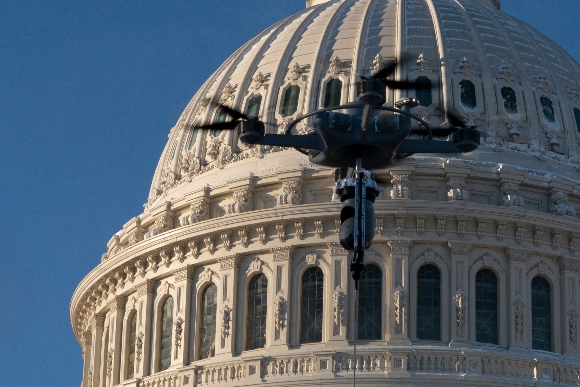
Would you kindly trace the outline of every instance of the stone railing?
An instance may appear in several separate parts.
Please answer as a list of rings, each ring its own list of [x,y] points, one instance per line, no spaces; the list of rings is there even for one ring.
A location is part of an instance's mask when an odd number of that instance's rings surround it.
[[[165,374],[161,375],[154,375],[143,378],[138,385],[140,387],[181,387],[181,379],[175,371],[174,373]]]
[[[269,358],[262,360],[261,367],[261,378],[265,379],[269,377],[311,374],[316,371],[316,357],[310,356],[305,357],[299,357]]]
[[[196,371],[196,385],[201,386],[212,385],[221,383],[226,384],[246,378],[245,363],[241,362],[237,362],[233,364],[220,364],[213,366],[209,366],[197,367]]]
[[[450,353],[430,351],[424,353],[412,351],[408,356],[407,370],[411,373],[426,373],[449,374],[464,374],[466,371],[466,359],[463,353]]]
[[[380,353],[362,354],[357,356],[356,362],[352,355],[344,353],[335,354],[332,359],[333,363],[333,372],[336,374],[347,373],[351,372],[356,368],[356,372],[384,372],[389,370],[389,356],[385,351]]]

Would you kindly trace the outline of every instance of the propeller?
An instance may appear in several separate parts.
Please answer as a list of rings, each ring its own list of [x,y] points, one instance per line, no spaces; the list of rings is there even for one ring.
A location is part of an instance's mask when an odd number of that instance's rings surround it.
[[[223,130],[233,130],[238,126],[240,122],[249,120],[250,119],[257,119],[257,117],[251,117],[241,112],[231,108],[226,105],[222,104],[216,104],[226,113],[234,120],[224,122],[220,122],[204,125],[195,126],[194,128],[197,129]],[[263,123],[265,124],[274,125],[271,123]]]
[[[455,132],[460,128],[467,129],[472,129],[476,127],[466,125],[464,121],[460,117],[457,113],[448,110],[447,115],[448,121],[450,125],[449,127],[439,127],[431,128],[431,135],[435,137],[446,137]],[[429,130],[425,128],[423,129],[413,129],[409,132],[412,134],[423,135],[429,135]]]
[[[379,80],[389,88],[392,89],[406,90],[413,89],[424,89],[428,88],[423,84],[410,81],[391,80],[387,79],[389,77],[394,74],[395,70],[403,63],[407,62],[412,57],[405,53],[401,62],[393,61],[391,62],[384,68],[375,73],[370,77],[360,75],[360,79],[368,79]]]

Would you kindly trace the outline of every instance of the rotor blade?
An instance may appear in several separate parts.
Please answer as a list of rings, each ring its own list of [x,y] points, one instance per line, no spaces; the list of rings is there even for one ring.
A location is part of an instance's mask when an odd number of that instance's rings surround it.
[[[246,115],[223,104],[219,104],[220,107],[229,115],[234,119],[237,120],[242,119],[246,120],[249,118]]]
[[[414,82],[406,81],[385,80],[381,80],[385,85],[391,89],[399,89],[403,90],[410,89],[430,89],[425,87],[425,86]]]
[[[452,111],[448,111],[447,113],[447,117],[450,124],[454,127],[459,127],[466,128],[466,124],[464,122],[457,113],[456,113]]]
[[[223,130],[221,129],[231,130],[236,128],[240,122],[241,121],[229,121],[231,122],[226,122],[216,123],[205,125],[197,126],[194,128],[201,129],[214,129]]]
[[[431,128],[431,132],[433,136],[438,137],[444,137],[448,136],[459,129],[452,127],[450,128]],[[413,129],[409,132],[412,134],[423,135],[428,135],[429,131],[426,129]]]
[[[372,75],[372,79],[383,79],[388,77],[393,74],[399,63],[395,61],[390,64],[376,73]]]

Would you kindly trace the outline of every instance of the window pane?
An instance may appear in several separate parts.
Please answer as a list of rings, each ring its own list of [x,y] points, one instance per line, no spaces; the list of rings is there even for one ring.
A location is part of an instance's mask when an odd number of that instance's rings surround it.
[[[515,92],[512,88],[508,87],[502,87],[501,92],[501,96],[502,94],[504,108],[506,113],[513,114],[518,114],[517,98]]]
[[[159,371],[165,370],[170,367],[171,361],[172,338],[173,316],[173,299],[174,298],[170,297],[165,301],[162,312],[161,325],[161,339],[159,363]]]
[[[300,92],[299,86],[295,85],[290,85],[286,90],[284,94],[284,98],[283,102],[282,113],[283,116],[290,116],[296,112],[298,107],[298,100]]]
[[[573,109],[573,110],[577,127],[578,132],[580,133],[580,109],[576,108]]]
[[[460,98],[461,102],[465,107],[473,109],[477,106],[476,98],[475,85],[469,80],[463,80],[459,83],[460,87]]]
[[[415,98],[419,100],[421,106],[426,107],[432,104],[432,93],[431,88],[432,84],[430,79],[425,76],[420,76],[414,81],[418,86],[415,91]]]
[[[373,264],[369,264],[364,266],[359,282],[357,323],[358,331],[357,338],[363,340],[381,340],[382,314],[382,273],[379,267]]]
[[[550,296],[550,286],[546,279],[540,277],[536,277],[532,279],[531,287],[532,293],[532,348],[547,351],[551,351],[551,321],[550,317],[551,313]]]
[[[253,277],[249,284],[248,295],[248,309],[247,332],[247,349],[249,350],[259,348],[264,348],[266,343],[266,326],[267,304],[267,279],[265,275],[261,274]]]
[[[305,343],[318,342],[322,341],[322,328],[323,306],[323,273],[320,268],[314,267],[307,270],[302,277],[301,304],[300,342]]]
[[[215,341],[217,317],[217,288],[215,284],[210,284],[204,291],[202,295],[201,309],[200,350],[200,358],[203,359],[215,356]]]
[[[324,108],[334,107],[340,105],[342,86],[342,82],[338,79],[331,79],[326,85],[325,97],[324,104]]]
[[[545,118],[548,122],[554,123],[555,121],[555,113],[552,101],[548,98],[544,96],[543,95],[540,99],[540,100],[542,107],[542,111]]]
[[[262,95],[257,93],[255,94],[254,94],[250,97],[246,114],[248,116],[255,117],[259,117],[260,108],[262,99]]]
[[[200,125],[200,121],[198,119],[192,126],[193,129],[190,129],[189,138],[187,142],[187,149],[188,151],[192,149],[195,145],[199,129],[195,128]]]
[[[497,278],[494,272],[488,269],[481,269],[476,275],[476,341],[484,343],[498,344],[498,301]]]
[[[135,359],[136,331],[136,313],[133,313],[133,317],[132,315],[129,326],[129,333],[128,352],[127,379],[131,379],[134,377]]]
[[[417,276],[417,338],[428,340],[441,340],[441,336],[440,331],[441,323],[440,319],[441,315],[441,278],[440,273],[437,267],[433,265],[424,265],[419,270]]]
[[[214,123],[221,123],[225,122],[227,118],[227,114],[225,110],[220,108],[216,116]],[[211,133],[213,137],[217,137],[221,134],[222,130],[223,129],[213,129],[212,128]]]

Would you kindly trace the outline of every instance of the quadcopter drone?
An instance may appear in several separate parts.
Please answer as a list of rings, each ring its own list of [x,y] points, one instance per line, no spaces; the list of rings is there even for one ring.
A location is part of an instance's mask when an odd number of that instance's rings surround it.
[[[413,82],[386,79],[394,73],[398,63],[393,63],[369,77],[360,76],[361,80],[357,85],[358,101],[318,110],[301,116],[290,122],[284,134],[266,134],[265,124],[256,117],[248,116],[225,105],[219,105],[233,120],[196,127],[202,129],[225,129],[232,130],[240,127],[239,139],[243,144],[264,145],[296,148],[300,152],[306,154],[311,162],[319,165],[349,170],[337,184],[336,191],[342,202],[340,234],[341,245],[352,253],[350,266],[356,289],[363,268],[364,250],[370,247],[374,235],[374,214],[373,203],[380,190],[368,169],[388,167],[397,161],[416,153],[466,153],[474,150],[479,146],[480,134],[473,126],[466,125],[454,112],[446,111],[449,127],[431,128],[429,124],[418,116],[410,113],[410,109],[420,104],[415,98],[406,98],[395,103],[395,107],[384,106],[387,89],[420,89],[426,86]],[[294,126],[308,117],[314,117],[314,127],[308,129],[305,135],[291,134]],[[413,119],[420,124],[419,129],[411,129]],[[372,111],[385,111],[391,114],[372,115]],[[424,138],[407,138],[411,135],[418,135]],[[443,137],[451,137],[446,140],[435,140]]]

